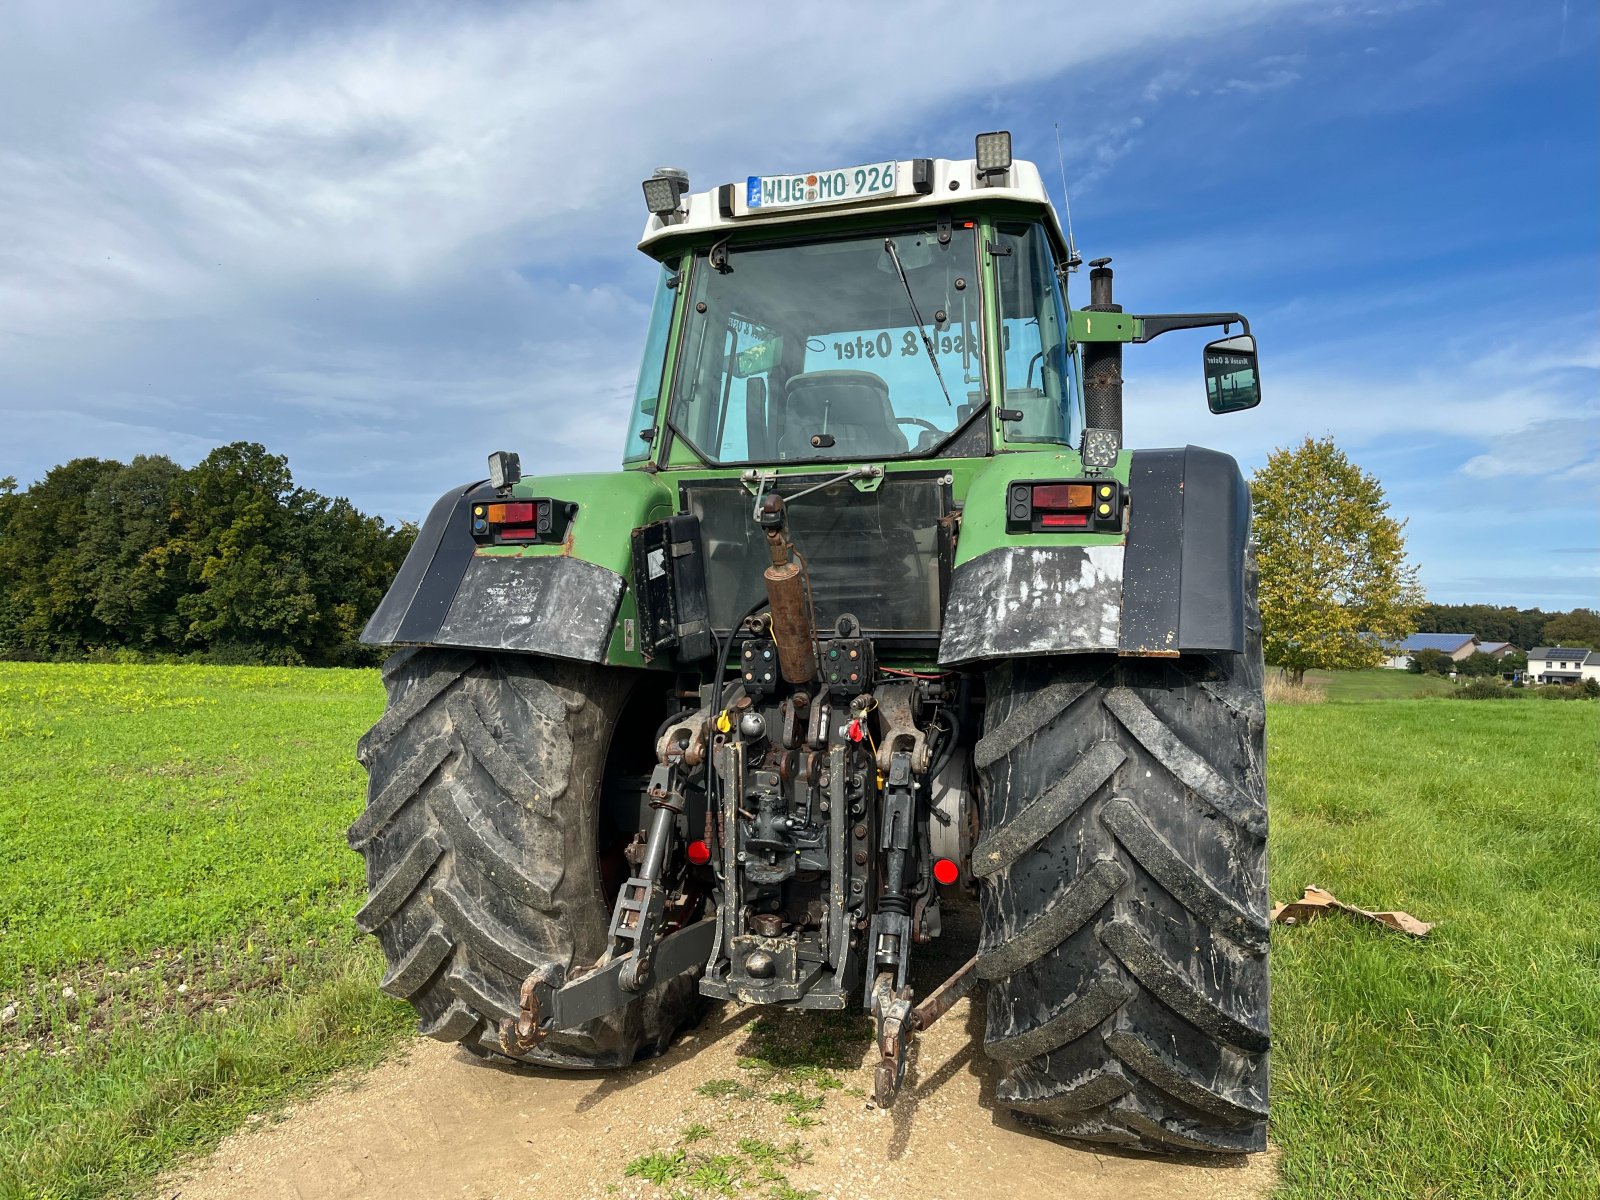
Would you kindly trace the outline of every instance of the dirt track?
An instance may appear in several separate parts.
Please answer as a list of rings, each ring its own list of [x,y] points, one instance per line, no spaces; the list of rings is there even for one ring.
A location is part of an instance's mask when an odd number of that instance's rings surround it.
[[[342,1200],[359,1197],[560,1197],[565,1200],[613,1197],[667,1200],[674,1190],[624,1175],[627,1164],[641,1154],[678,1148],[683,1129],[698,1122],[712,1133],[686,1148],[690,1157],[737,1152],[739,1138],[757,1138],[781,1146],[799,1139],[812,1161],[781,1168],[791,1186],[841,1200],[934,1200],[995,1196],[1083,1200],[1239,1200],[1267,1195],[1275,1178],[1274,1155],[1167,1162],[1073,1149],[1027,1131],[993,1106],[994,1071],[982,1055],[981,999],[961,1002],[922,1039],[905,1092],[891,1113],[869,1107],[872,1076],[866,1042],[860,1043],[862,1068],[842,1073],[847,1090],[830,1091],[813,1127],[797,1129],[765,1095],[713,1100],[694,1091],[708,1079],[753,1080],[737,1059],[763,1050],[750,1032],[759,1010],[718,1006],[664,1056],[613,1076],[514,1071],[491,1068],[454,1047],[418,1038],[401,1057],[297,1107],[284,1121],[235,1134],[209,1159],[163,1182],[158,1196],[186,1200]],[[970,950],[976,932],[953,912],[955,930],[921,957],[921,995]],[[748,1169],[740,1196],[767,1197],[772,1186]],[[786,1013],[783,1027],[803,1042],[815,1018]]]

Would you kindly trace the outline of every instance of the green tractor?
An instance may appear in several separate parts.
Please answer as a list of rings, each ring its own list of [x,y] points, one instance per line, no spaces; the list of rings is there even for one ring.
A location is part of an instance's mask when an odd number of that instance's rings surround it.
[[[433,508],[362,640],[399,648],[384,665],[389,708],[359,746],[370,793],[348,840],[365,857],[370,895],[356,922],[380,940],[388,965],[381,988],[415,1006],[422,1032],[489,1059],[576,1069],[615,1069],[662,1050],[709,998],[803,1009],[866,1008],[876,1021],[876,1103],[893,1104],[915,1035],[977,983],[986,991],[985,1051],[999,1066],[995,1100],[1022,1121],[1069,1139],[1156,1151],[1251,1152],[1265,1147],[1269,1044],[1262,667],[1246,485],[1232,457],[1207,449],[1122,449],[1122,348],[1176,329],[1237,325],[1243,333],[1205,346],[1204,379],[1213,413],[1259,403],[1255,341],[1239,313],[1133,316],[1114,303],[1108,259],[1091,263],[1088,305],[1072,308],[1067,287],[1081,265],[1032,163],[1012,159],[1009,133],[980,135],[973,160],[912,159],[747,180],[692,195],[683,172],[663,169],[642,185],[650,214],[640,247],[661,269],[620,472],[522,477],[517,454],[490,454],[488,479],[451,490]],[[975,956],[926,997],[914,994],[908,968],[961,888],[976,889],[982,929]]]

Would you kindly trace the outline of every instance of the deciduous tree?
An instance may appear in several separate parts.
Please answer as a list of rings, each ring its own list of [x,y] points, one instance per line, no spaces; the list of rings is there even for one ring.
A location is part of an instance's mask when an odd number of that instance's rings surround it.
[[[1297,448],[1275,450],[1252,481],[1254,528],[1260,571],[1260,597],[1265,657],[1299,684],[1308,668],[1351,669],[1378,666],[1387,647],[1412,633],[1416,611],[1422,600],[1415,567],[1406,562],[1402,522],[1392,517],[1379,480],[1359,468],[1328,438],[1308,438]]]
[[[1553,616],[1545,624],[1543,631],[1544,645],[1564,647],[1600,649],[1600,614],[1588,608],[1577,608],[1569,612]]]

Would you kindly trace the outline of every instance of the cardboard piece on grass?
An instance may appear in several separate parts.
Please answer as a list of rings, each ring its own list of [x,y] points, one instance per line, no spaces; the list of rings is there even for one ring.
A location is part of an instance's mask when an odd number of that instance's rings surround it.
[[[1344,904],[1328,891],[1312,886],[1307,886],[1301,899],[1276,906],[1271,912],[1271,921],[1287,925],[1299,925],[1333,911],[1342,912],[1381,924],[1396,931],[1420,938],[1428,935],[1435,923],[1421,921],[1403,911],[1375,912]]]

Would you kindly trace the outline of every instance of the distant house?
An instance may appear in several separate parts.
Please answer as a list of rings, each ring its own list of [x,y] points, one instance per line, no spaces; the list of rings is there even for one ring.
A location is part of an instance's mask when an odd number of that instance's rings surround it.
[[[1510,654],[1519,652],[1513,643],[1507,642],[1481,642],[1477,648],[1477,652],[1491,655],[1501,660]]]
[[[1527,678],[1534,683],[1573,683],[1590,678],[1600,680],[1600,653],[1586,648],[1536,647],[1529,651],[1528,659]]]
[[[1408,669],[1412,656],[1423,650],[1437,650],[1458,662],[1467,658],[1479,648],[1479,640],[1474,633],[1416,633],[1397,644],[1385,646],[1386,657],[1381,665],[1386,668],[1403,670]]]

